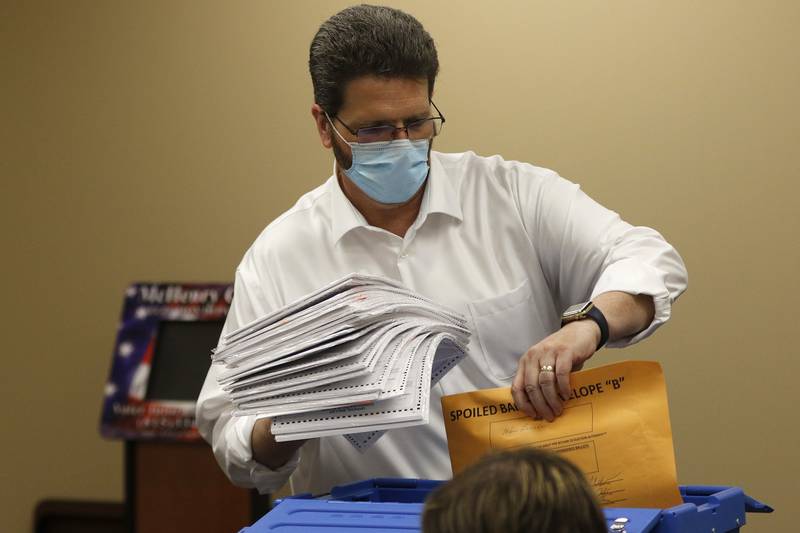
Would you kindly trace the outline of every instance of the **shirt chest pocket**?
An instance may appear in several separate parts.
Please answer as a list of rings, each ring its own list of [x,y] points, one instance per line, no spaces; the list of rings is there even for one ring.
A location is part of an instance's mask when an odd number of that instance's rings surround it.
[[[515,375],[520,357],[537,341],[542,338],[542,332],[537,326],[540,322],[534,304],[530,283],[526,279],[521,285],[509,292],[498,296],[469,303],[470,317],[473,323],[473,340],[476,344],[491,377],[498,381],[506,383]]]

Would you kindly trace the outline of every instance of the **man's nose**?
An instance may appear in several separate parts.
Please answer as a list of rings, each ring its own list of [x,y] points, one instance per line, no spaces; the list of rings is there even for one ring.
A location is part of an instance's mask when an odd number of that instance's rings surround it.
[[[399,126],[396,126],[396,129],[394,131],[393,139],[397,140],[398,139],[407,139],[409,138],[407,126],[403,125]]]

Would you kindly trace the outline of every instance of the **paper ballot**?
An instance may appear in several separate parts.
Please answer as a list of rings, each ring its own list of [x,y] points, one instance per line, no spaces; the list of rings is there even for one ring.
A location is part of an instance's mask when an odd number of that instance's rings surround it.
[[[235,406],[234,415],[254,414],[272,419],[272,431],[278,441],[303,439],[344,434],[357,449],[366,449],[388,429],[428,423],[430,386],[463,358],[470,334],[463,317],[405,288],[395,281],[368,275],[351,274],[285,307],[225,335],[212,356],[214,364],[225,366],[217,380]]]

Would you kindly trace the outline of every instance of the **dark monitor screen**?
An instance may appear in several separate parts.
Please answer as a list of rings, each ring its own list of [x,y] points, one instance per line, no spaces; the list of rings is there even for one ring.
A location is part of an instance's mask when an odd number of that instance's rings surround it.
[[[146,400],[163,400],[196,401],[211,363],[211,350],[217,345],[224,321],[161,321],[159,325],[148,384],[146,392]]]

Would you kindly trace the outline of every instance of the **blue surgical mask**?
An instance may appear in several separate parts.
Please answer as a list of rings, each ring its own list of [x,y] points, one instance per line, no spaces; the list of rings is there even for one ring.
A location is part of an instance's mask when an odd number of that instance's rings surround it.
[[[411,199],[424,183],[429,171],[428,157],[430,139],[413,140],[399,139],[386,142],[365,143],[347,142],[334,127],[338,136],[352,148],[352,166],[343,172],[366,194],[375,201],[386,204],[395,204],[404,203]]]

